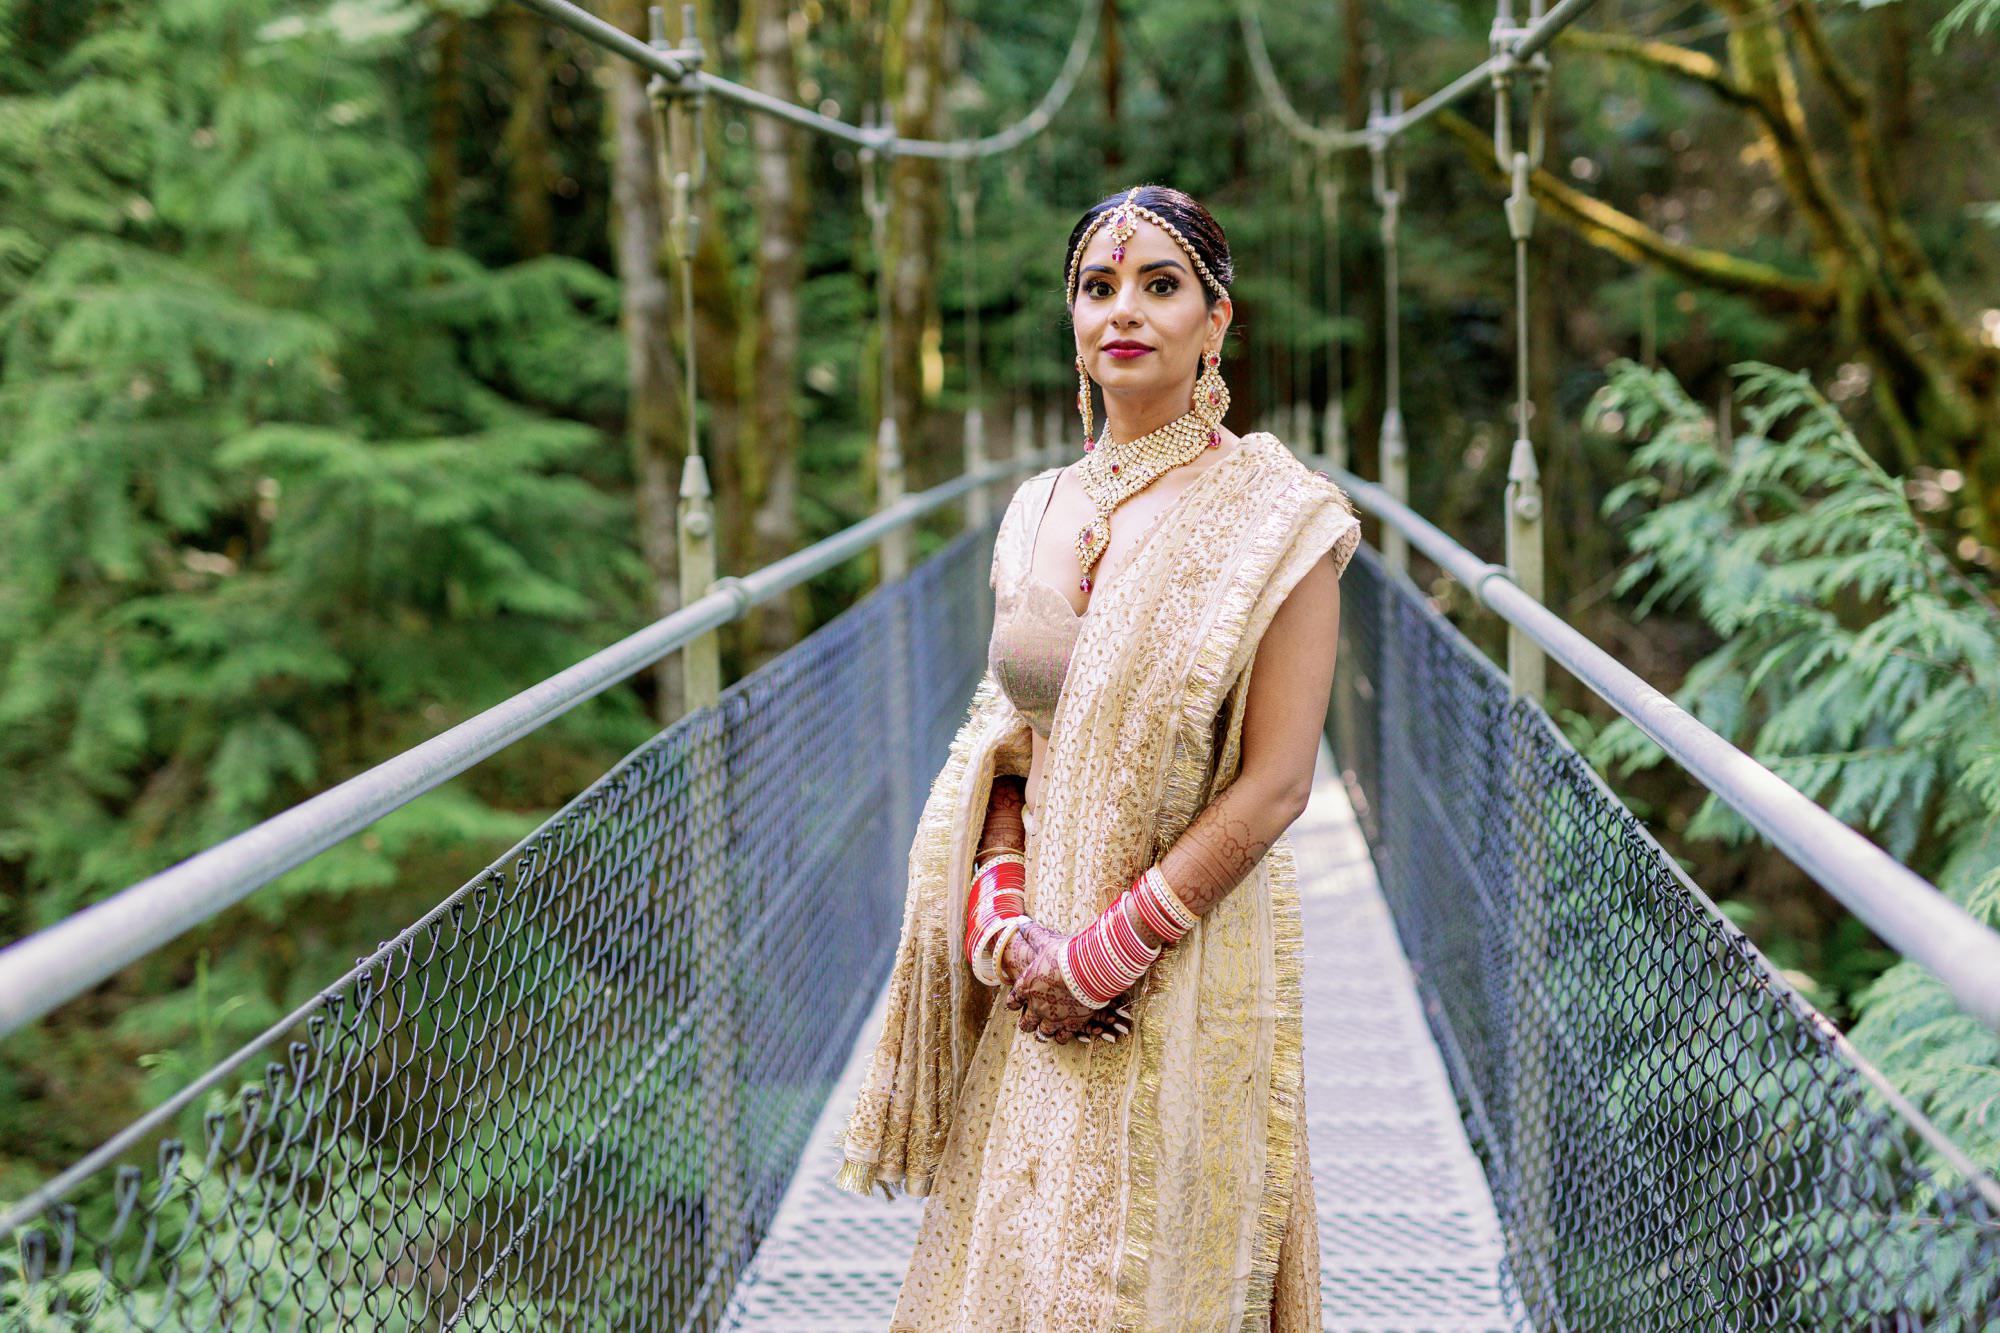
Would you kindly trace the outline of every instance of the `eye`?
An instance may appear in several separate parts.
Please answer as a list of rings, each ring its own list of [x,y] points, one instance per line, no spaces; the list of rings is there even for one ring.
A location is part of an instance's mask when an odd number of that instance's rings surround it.
[[[1109,284],[1101,279],[1086,279],[1083,285],[1083,289],[1087,294],[1096,295],[1096,288],[1101,287],[1109,288]]]
[[[1179,280],[1169,275],[1162,274],[1156,278],[1154,282],[1163,282],[1167,284],[1166,290],[1159,294],[1163,295],[1169,295],[1179,287]]]

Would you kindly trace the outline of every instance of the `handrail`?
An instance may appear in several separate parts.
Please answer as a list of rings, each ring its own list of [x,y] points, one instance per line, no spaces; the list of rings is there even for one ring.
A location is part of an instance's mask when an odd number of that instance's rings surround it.
[[[1931,884],[1680,707],[1525,592],[1505,567],[1484,561],[1379,486],[1363,480],[1319,455],[1314,465],[1327,468],[1349,495],[1471,591],[1480,603],[1518,629],[1655,742],[1695,778],[1724,801],[1903,956],[1930,969],[1971,1017],[2000,1032],[2000,936]]]
[[[963,160],[1006,152],[1045,129],[1077,85],[1095,41],[1101,6],[1092,0],[1084,0],[1063,68],[1032,110],[1004,130],[973,140],[926,140],[898,136],[881,127],[856,126],[779,99],[698,68],[691,70],[669,50],[658,49],[566,0],[516,0],[546,18],[635,63],[686,91],[708,93],[817,132],[890,155]]]
[[[656,622],[457,726],[0,951],[0,1039],[13,1033],[287,872],[697,638],[871,547],[882,538],[974,490],[1047,463],[1033,452],[964,474],[887,506],[858,523],[745,576],[719,578],[710,592]]]

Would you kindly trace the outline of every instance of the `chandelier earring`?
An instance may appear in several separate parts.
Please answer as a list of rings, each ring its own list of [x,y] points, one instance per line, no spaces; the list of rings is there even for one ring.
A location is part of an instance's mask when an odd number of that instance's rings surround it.
[[[1075,360],[1079,381],[1077,404],[1081,416],[1084,434],[1083,447],[1087,453],[1094,449],[1094,432],[1089,379],[1085,367],[1084,359],[1079,352]]]
[[[1219,350],[1206,350],[1202,357],[1204,369],[1195,383],[1192,410],[1209,428],[1209,447],[1220,447],[1220,434],[1219,429],[1230,404],[1230,395],[1227,384],[1219,373],[1220,359]]]

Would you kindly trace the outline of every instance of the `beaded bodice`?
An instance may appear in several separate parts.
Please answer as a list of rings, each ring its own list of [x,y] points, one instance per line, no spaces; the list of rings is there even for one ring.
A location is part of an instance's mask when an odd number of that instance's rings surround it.
[[[987,661],[1000,687],[1038,735],[1048,738],[1073,648],[1083,622],[1066,595],[1030,571],[1028,559],[1020,561],[1021,577],[1001,580],[995,590],[995,617]],[[1040,512],[1044,519],[1055,488],[1051,476]],[[1035,549],[1035,536],[1029,536],[1025,550],[1030,553]],[[1037,535],[1042,521],[1039,517],[1034,528]]]

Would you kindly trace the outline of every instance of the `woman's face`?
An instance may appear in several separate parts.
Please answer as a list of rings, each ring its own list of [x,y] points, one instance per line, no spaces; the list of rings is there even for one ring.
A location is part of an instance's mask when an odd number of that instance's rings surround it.
[[[1157,225],[1140,218],[1134,234],[1125,242],[1121,262],[1113,263],[1114,243],[1108,221],[1091,237],[1078,261],[1077,293],[1071,310],[1078,351],[1090,376],[1110,393],[1144,395],[1178,392],[1190,395],[1203,350],[1218,346],[1229,319],[1230,304],[1225,297],[1210,311],[1204,302],[1204,285],[1181,246]],[[1120,352],[1121,343],[1148,349]]]

